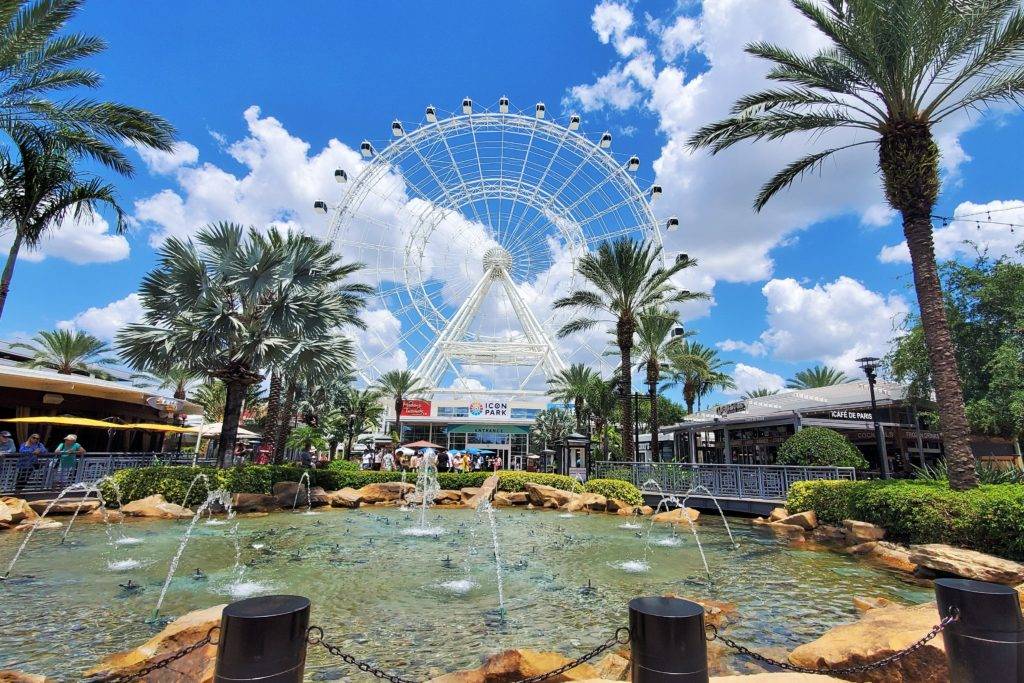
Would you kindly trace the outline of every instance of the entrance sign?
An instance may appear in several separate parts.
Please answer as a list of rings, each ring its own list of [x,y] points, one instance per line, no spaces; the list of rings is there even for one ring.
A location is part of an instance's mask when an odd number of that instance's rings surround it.
[[[431,402],[420,399],[407,399],[402,402],[401,414],[404,416],[419,417],[429,417],[431,413]]]

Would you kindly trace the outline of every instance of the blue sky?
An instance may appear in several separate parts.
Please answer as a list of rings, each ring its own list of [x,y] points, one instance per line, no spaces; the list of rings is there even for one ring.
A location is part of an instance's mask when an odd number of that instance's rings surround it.
[[[259,223],[285,219],[316,232],[308,199],[322,187],[290,176],[288,160],[297,157],[296,174],[312,172],[301,163],[322,153],[332,139],[353,150],[366,137],[385,140],[391,120],[420,121],[425,104],[453,111],[465,95],[489,105],[505,94],[523,108],[544,100],[554,115],[580,111],[589,132],[613,131],[616,151],[637,153],[644,162],[640,175],[664,185],[666,206],[683,224],[667,248],[696,255],[703,265],[686,284],[712,292],[713,305],[685,310],[698,341],[721,345],[742,387],[775,386],[799,368],[825,361],[848,368],[857,355],[885,353],[894,321],[913,305],[909,263],[900,254],[901,230],[883,209],[871,153],[846,155],[787,194],[758,217],[748,207],[757,182],[806,151],[810,142],[796,141],[751,147],[713,159],[683,151],[681,142],[692,128],[722,115],[734,96],[758,87],[764,69],[742,56],[742,44],[761,37],[808,49],[818,40],[781,0],[681,2],[353,3],[219,2],[144,3],[109,0],[88,3],[73,27],[109,40],[110,49],[89,64],[106,77],[101,95],[150,109],[174,123],[184,144],[177,155],[139,157],[136,177],[113,179],[139,226],[123,240],[105,233],[103,225],[66,226],[36,254],[20,260],[0,329],[0,338],[15,338],[67,323],[109,338],[119,324],[139,314],[131,298],[163,234],[187,234],[201,220],[219,218]],[[945,159],[940,214],[998,208],[1006,219],[1024,223],[1020,157],[1021,119],[1008,111],[954,121],[938,132]],[[1005,231],[958,221],[938,235],[940,257],[964,256],[963,237],[982,239],[995,254],[1010,252],[1013,241]]]

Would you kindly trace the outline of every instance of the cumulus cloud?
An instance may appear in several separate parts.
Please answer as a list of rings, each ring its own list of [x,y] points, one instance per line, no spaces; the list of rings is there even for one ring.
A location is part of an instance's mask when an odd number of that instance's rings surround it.
[[[40,262],[50,257],[62,259],[75,264],[108,263],[123,260],[130,255],[130,245],[124,236],[112,232],[110,223],[102,216],[96,213],[87,213],[78,219],[71,213],[57,226],[45,233],[37,248],[29,250],[23,247],[18,258],[31,262]],[[0,248],[5,252],[9,249],[13,239],[13,231],[0,232]]]
[[[728,396],[740,396],[747,392],[759,389],[778,390],[784,388],[786,382],[781,376],[747,364],[739,363],[733,368],[732,377],[736,385],[734,389],[726,390],[722,393]]]
[[[754,342],[750,343],[731,339],[727,339],[715,344],[720,349],[727,352],[736,351],[740,351],[752,356],[764,356],[767,352],[765,345],[761,342]]]
[[[1024,229],[1012,227],[1015,225],[1024,225],[1024,200],[997,200],[981,204],[964,202],[957,206],[953,215],[954,220],[934,230],[934,239],[936,258],[947,259],[962,255],[970,258],[981,252],[995,258],[1005,256],[1015,260],[1022,260],[1017,249],[1024,239]],[[910,255],[905,241],[895,245],[883,247],[878,256],[879,260],[885,263],[910,263]]]
[[[183,141],[179,141],[174,144],[171,150],[167,152],[140,145],[133,145],[150,172],[156,174],[169,174],[184,166],[194,165],[198,160],[199,154],[198,148],[190,143]]]
[[[677,17],[674,23],[664,29],[660,34],[661,43],[660,48],[662,57],[667,61],[671,62],[680,56],[693,49],[699,45],[701,38],[700,26],[698,20],[682,15]]]
[[[125,297],[101,307],[91,307],[77,314],[69,320],[63,320],[58,323],[58,327],[65,329],[85,331],[103,340],[112,341],[119,330],[128,324],[142,321],[143,315],[143,309],[138,293],[132,293]]]

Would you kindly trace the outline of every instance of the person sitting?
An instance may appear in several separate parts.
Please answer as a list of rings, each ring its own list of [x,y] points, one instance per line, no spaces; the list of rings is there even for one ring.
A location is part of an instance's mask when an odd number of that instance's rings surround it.
[[[9,431],[0,431],[0,455],[9,453],[13,453],[17,450],[15,441],[13,439]]]

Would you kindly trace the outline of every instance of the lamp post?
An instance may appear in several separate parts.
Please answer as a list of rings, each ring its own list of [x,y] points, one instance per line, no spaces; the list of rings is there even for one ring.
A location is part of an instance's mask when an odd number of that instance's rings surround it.
[[[874,357],[864,357],[856,360],[868,379],[871,404],[871,410],[875,433],[877,450],[879,455],[883,478],[888,479],[890,475],[889,465],[887,457],[885,437],[880,423],[878,419],[875,391],[875,385],[877,377],[876,371],[878,367],[879,358]]]
[[[350,459],[351,455],[352,442],[354,435],[354,427],[356,418],[356,414],[349,414],[347,426],[347,434],[345,458],[346,460]]]
[[[640,462],[639,433],[639,427],[640,423],[639,416],[639,402],[640,394],[634,391],[633,396],[633,409],[634,427],[633,431],[634,449],[634,462]]]

